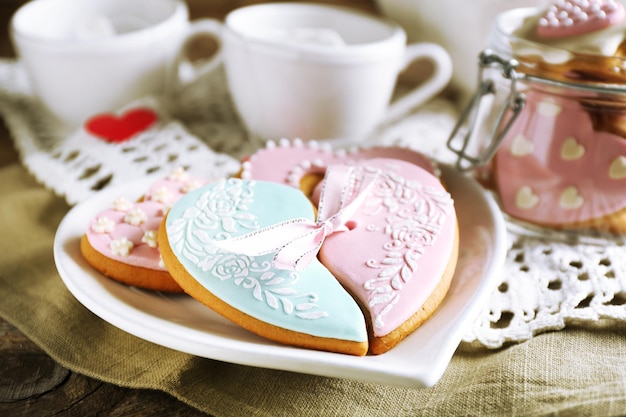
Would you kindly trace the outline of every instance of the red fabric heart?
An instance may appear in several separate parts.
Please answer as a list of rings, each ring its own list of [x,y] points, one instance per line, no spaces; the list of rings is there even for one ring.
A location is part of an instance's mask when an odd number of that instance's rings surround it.
[[[131,138],[135,135],[146,130],[156,122],[158,118],[155,112],[146,108],[136,108],[128,111],[122,115],[108,114],[100,114],[91,118],[85,123],[85,127],[88,132],[108,142],[117,143],[123,142]]]

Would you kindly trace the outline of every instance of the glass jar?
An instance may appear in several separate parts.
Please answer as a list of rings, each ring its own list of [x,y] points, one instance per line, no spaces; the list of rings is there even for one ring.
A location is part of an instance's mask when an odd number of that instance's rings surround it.
[[[540,12],[537,8],[513,9],[497,17],[491,36],[488,50],[483,51],[479,59],[480,73],[478,90],[462,115],[448,142],[448,147],[458,155],[457,167],[464,171],[472,171],[481,182],[495,193],[503,210],[510,219],[520,224],[555,230],[626,235],[626,62],[624,58],[580,54],[515,37],[514,30],[527,18]]]

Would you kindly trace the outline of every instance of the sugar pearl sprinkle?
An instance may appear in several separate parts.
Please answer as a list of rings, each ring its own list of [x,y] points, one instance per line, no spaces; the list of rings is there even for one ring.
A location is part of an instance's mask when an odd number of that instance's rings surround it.
[[[102,234],[106,233],[110,233],[114,230],[115,226],[114,221],[106,217],[102,216],[103,217],[98,217],[92,225],[92,230],[96,233]]]
[[[125,237],[121,237],[120,239],[110,241],[110,248],[113,254],[117,256],[128,257],[130,253],[134,246],[133,242],[132,242]]]
[[[557,0],[554,4],[549,7],[543,16],[539,19],[537,30],[538,34],[545,37],[559,37],[577,35],[605,28],[623,19],[624,17],[624,6],[617,0]]]
[[[152,248],[156,248],[158,246],[157,237],[157,231],[155,230],[149,230],[144,233],[144,234],[142,238],[142,243],[144,243],[148,245],[148,246]]]
[[[172,195],[170,191],[165,187],[159,187],[153,192],[152,199],[157,202],[162,203],[168,203],[172,199]]]
[[[202,186],[201,182],[197,180],[190,180],[186,182],[181,186],[180,191],[183,194],[185,194],[195,190]]]
[[[145,212],[138,208],[134,208],[130,210],[127,213],[124,218],[124,222],[136,226],[138,226],[147,221],[147,216]]]
[[[172,170],[168,176],[168,179],[172,181],[182,182],[188,179],[188,174],[184,168],[182,167],[177,167]]]
[[[121,197],[118,197],[113,203],[113,209],[117,211],[123,212],[127,212],[133,205],[133,203],[125,198]]]

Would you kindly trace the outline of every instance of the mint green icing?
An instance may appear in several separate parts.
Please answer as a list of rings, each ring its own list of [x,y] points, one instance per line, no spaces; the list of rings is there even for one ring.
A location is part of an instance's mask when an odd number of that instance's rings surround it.
[[[314,221],[314,211],[308,199],[298,190],[278,183],[230,178],[206,185],[182,197],[172,208],[167,216],[166,227],[169,242],[179,261],[199,283],[216,296],[244,313],[275,326],[316,336],[361,342],[367,341],[365,320],[359,307],[328,270],[316,259],[303,271],[278,270],[272,266],[273,254],[250,256],[227,252],[211,243],[216,240],[239,236],[264,227],[295,218],[306,218]]]

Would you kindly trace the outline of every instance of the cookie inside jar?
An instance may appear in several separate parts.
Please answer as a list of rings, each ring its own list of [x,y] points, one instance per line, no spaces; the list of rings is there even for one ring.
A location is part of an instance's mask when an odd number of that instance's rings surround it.
[[[500,15],[494,23],[488,49],[481,55],[481,78],[477,94],[459,124],[470,123],[463,128],[468,132],[457,146],[459,127],[452,134],[448,145],[459,155],[459,168],[472,170],[485,186],[493,190],[506,214],[519,224],[547,229],[590,233],[623,237],[626,233],[626,60],[626,10],[621,2],[614,0],[558,0],[543,8],[514,9]],[[478,143],[470,155],[470,141]],[[488,95],[492,99],[485,105]]]

